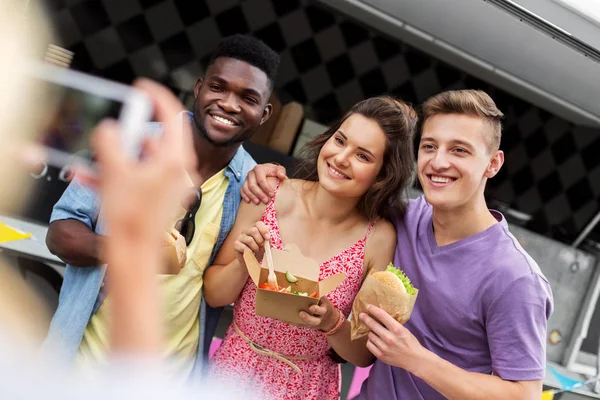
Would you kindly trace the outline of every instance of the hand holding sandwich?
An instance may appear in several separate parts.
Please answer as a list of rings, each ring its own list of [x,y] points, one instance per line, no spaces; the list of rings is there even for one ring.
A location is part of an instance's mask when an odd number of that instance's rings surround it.
[[[368,305],[365,313],[360,313],[360,320],[368,326],[370,330],[368,335],[367,348],[374,356],[387,364],[404,369],[416,376],[419,376],[419,369],[423,366],[433,353],[423,347],[412,333],[385,311],[373,305]]]

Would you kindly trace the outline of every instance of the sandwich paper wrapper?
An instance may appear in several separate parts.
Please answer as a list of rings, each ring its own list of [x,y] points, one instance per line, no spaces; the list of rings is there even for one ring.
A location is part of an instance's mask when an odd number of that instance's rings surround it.
[[[370,273],[365,279],[362,286],[353,303],[351,315],[351,339],[355,340],[367,335],[371,331],[359,318],[360,313],[367,313],[367,305],[371,304],[380,308],[387,312],[397,321],[403,324],[408,321],[412,312],[418,293],[418,289],[414,295],[404,293],[385,285],[371,275]]]
[[[187,250],[187,246],[183,245],[184,251],[182,256],[185,257],[181,266],[177,249],[177,245],[180,239],[175,239],[175,243],[172,244],[165,241],[163,248],[163,269],[160,274],[176,275],[180,272],[187,261],[186,254]],[[166,232],[167,235],[171,236],[173,232]],[[177,231],[178,238],[182,238],[180,234]]]
[[[168,245],[164,250],[165,254],[165,258],[164,262],[166,263],[165,268],[165,272],[163,273],[170,274],[177,274],[181,271],[182,267],[180,265],[179,258],[177,252],[176,245]]]
[[[299,316],[299,311],[307,311],[310,306],[319,302],[320,298],[332,291],[346,279],[346,274],[342,273],[334,274],[319,282],[320,266],[315,260],[304,256],[296,245],[288,244],[284,250],[271,249],[273,259],[274,269],[279,287],[283,288],[291,286],[292,290],[309,293],[317,292],[317,298],[306,297],[288,293],[277,292],[261,289],[259,286],[267,282],[268,274],[268,268],[265,257],[262,267],[251,251],[246,249],[243,255],[244,260],[251,279],[257,287],[255,306],[256,315],[274,318],[289,323],[299,325],[305,325],[303,320]],[[285,276],[286,270],[299,279],[297,283],[289,283]]]

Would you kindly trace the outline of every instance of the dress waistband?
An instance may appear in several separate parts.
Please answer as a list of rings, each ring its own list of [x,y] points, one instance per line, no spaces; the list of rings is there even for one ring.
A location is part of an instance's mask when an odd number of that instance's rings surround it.
[[[251,349],[256,353],[264,356],[271,357],[285,363],[297,372],[299,373],[301,372],[300,368],[292,361],[303,360],[311,360],[319,358],[321,356],[296,356],[284,355],[276,352],[272,350],[266,348],[254,342],[245,335],[239,328],[234,319],[233,324],[235,331],[243,340],[247,342]]]

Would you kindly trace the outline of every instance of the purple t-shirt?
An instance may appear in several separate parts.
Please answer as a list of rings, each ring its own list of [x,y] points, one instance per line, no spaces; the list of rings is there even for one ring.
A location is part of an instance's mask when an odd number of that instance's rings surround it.
[[[545,373],[545,346],[547,321],[553,311],[551,288],[535,261],[528,255],[509,231],[507,223],[500,213],[491,211],[500,222],[475,235],[445,246],[438,247],[433,234],[431,205],[422,196],[410,203],[407,214],[396,221],[398,240],[394,264],[405,271],[419,292],[411,318],[405,325],[416,337],[422,345],[442,358],[467,371],[496,375],[506,380],[542,380]],[[441,399],[445,398],[422,380],[399,368],[393,367],[377,360],[362,388],[359,398],[363,400],[398,400]]]

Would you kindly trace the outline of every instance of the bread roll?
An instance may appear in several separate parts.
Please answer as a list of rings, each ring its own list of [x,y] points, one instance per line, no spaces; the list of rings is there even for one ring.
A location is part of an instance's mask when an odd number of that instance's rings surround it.
[[[383,284],[391,288],[399,291],[403,293],[407,292],[405,287],[403,283],[397,275],[392,272],[386,271],[380,271],[372,274],[373,277]]]

